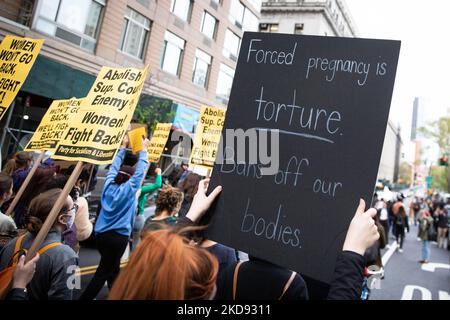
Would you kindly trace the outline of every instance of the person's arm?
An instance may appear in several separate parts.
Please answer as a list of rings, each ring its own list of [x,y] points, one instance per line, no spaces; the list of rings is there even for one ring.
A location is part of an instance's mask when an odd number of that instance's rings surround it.
[[[363,256],[357,253],[350,251],[342,251],[339,255],[336,262],[334,275],[327,298],[329,300],[359,300],[361,296],[363,282],[364,278],[363,273],[365,261]]]
[[[5,300],[27,300],[28,298],[26,290],[26,287],[32,279],[34,275],[37,263],[40,257],[38,252],[30,261],[25,264],[25,255],[22,255],[19,259],[19,261],[14,271],[12,287],[5,298]]]
[[[77,200],[77,204],[79,205],[78,210],[76,214],[75,221],[77,232],[77,240],[82,241],[88,239],[91,234],[93,229],[93,225],[89,218],[89,213],[87,200],[83,197],[79,197]]]
[[[145,172],[148,167],[148,157],[146,149],[143,150],[139,152],[139,157],[137,165],[135,171],[133,175],[128,181],[129,184],[134,192],[135,193],[137,192],[141,185],[144,178]]]
[[[180,217],[176,222],[176,227],[181,228],[196,225],[201,218],[204,214],[209,208],[222,189],[222,187],[218,186],[211,192],[209,196],[206,195],[206,190],[207,192],[209,181],[209,177],[200,181],[199,184],[198,190],[193,199],[192,203],[188,212],[185,217]]]
[[[121,146],[105,178],[105,187],[110,184],[113,183],[119,171],[126,153],[126,150],[124,146]]]
[[[162,187],[162,175],[160,174],[159,173],[156,177],[155,183],[141,187],[141,195],[144,195],[149,193],[153,191]]]
[[[26,291],[24,288],[14,288],[9,291],[5,298],[5,300],[10,301],[19,301],[28,300],[27,292]]]
[[[363,280],[364,258],[365,251],[375,243],[380,237],[377,227],[373,218],[377,214],[376,210],[372,208],[364,212],[365,204],[364,200],[360,199],[360,203],[352,220],[349,227],[344,244],[343,249],[337,259],[333,280],[331,284],[327,299],[332,300],[359,300],[361,296]]]
[[[140,152],[138,154],[138,160],[137,165],[135,171],[133,175],[127,182],[127,183],[131,188],[133,193],[136,194],[139,188],[140,190],[145,173],[148,167],[148,156],[147,151],[150,141],[146,138],[143,137],[142,142],[142,148]]]
[[[193,222],[193,223],[197,223],[200,219],[210,207],[216,198],[222,190],[222,186],[217,186],[207,197],[206,193],[209,183],[210,178],[206,178],[199,182],[198,190],[194,197],[188,213],[186,214],[186,218]]]

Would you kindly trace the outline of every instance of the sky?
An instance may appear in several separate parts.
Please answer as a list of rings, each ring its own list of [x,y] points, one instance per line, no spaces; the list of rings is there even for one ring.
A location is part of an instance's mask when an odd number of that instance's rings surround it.
[[[357,27],[358,37],[399,40],[402,42],[390,114],[390,119],[401,126],[403,141],[410,141],[413,102],[415,97],[420,97],[423,102],[425,117],[429,120],[434,120],[450,112],[450,20],[448,16],[450,9],[450,0],[429,0],[425,1],[413,0],[346,0],[348,7]]]

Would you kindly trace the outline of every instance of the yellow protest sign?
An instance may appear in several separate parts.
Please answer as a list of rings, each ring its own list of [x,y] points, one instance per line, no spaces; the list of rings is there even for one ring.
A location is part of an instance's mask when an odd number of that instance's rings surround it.
[[[128,132],[128,135],[131,148],[133,153],[137,153],[142,150],[142,145],[143,137],[147,136],[145,127],[142,126]]]
[[[0,119],[1,119],[19,91],[36,59],[38,55],[44,40],[39,40],[35,39],[12,36],[7,35],[0,45]]]
[[[158,162],[163,152],[169,136],[172,125],[172,123],[158,123],[155,129],[148,148],[148,157],[150,162]]]
[[[48,109],[25,149],[25,151],[46,150],[53,151],[56,147],[57,143],[60,141],[65,130],[69,125],[70,121],[79,110],[83,99],[72,98],[67,100],[54,100]]]
[[[146,78],[147,69],[102,67],[88,95],[83,100],[80,110],[74,117],[62,136],[62,140],[57,145],[53,158],[70,161],[83,161],[98,164],[107,164],[112,162],[126,132],[133,114]]]
[[[193,145],[193,148],[190,159],[190,166],[199,166],[209,168],[213,168],[216,157],[218,145],[219,145],[226,112],[224,109],[208,106],[202,106],[200,113],[200,118],[197,127]]]

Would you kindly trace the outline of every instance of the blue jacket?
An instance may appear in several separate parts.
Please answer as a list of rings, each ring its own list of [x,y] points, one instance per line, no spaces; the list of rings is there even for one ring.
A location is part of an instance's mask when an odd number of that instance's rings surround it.
[[[118,186],[114,181],[119,171],[125,155],[125,149],[121,148],[117,154],[106,177],[101,199],[101,208],[99,216],[95,226],[95,233],[103,233],[109,231],[114,231],[125,236],[130,236],[133,227],[135,211],[137,203],[136,194],[140,187],[146,170],[148,166],[147,153],[146,151],[139,152],[139,159],[133,176],[126,182]]]

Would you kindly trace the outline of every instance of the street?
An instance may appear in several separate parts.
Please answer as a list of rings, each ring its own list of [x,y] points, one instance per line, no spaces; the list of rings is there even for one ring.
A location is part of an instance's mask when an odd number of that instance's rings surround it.
[[[390,247],[382,250],[383,260],[388,260],[385,264],[385,277],[371,291],[370,300],[450,300],[450,251],[437,248],[437,244],[433,242],[430,245],[430,263],[422,265],[418,262],[421,258],[421,252],[422,242],[417,240],[417,227],[411,226],[410,232],[406,234],[402,253],[395,250],[396,244],[395,240],[390,235]],[[93,245],[81,247],[79,256],[79,260],[81,272],[81,290],[74,290],[74,297],[76,300],[92,278],[99,261],[100,255]],[[106,284],[104,288],[97,297],[98,300],[106,299],[108,292]],[[147,217],[153,213],[154,207],[146,208],[145,215]],[[123,258],[122,268],[124,266],[129,253],[128,249]],[[408,206],[410,200],[406,198],[405,205]]]
[[[402,254],[394,250],[385,267],[385,277],[380,283],[379,289],[372,289],[370,300],[450,300],[450,251],[437,248],[437,244],[432,242],[430,245],[430,263],[421,265],[420,263],[422,242],[417,240],[417,227],[412,226],[409,233],[406,233]],[[389,250],[393,251],[392,245],[397,243],[391,238],[390,240],[391,248],[384,250],[385,257],[390,254]]]

